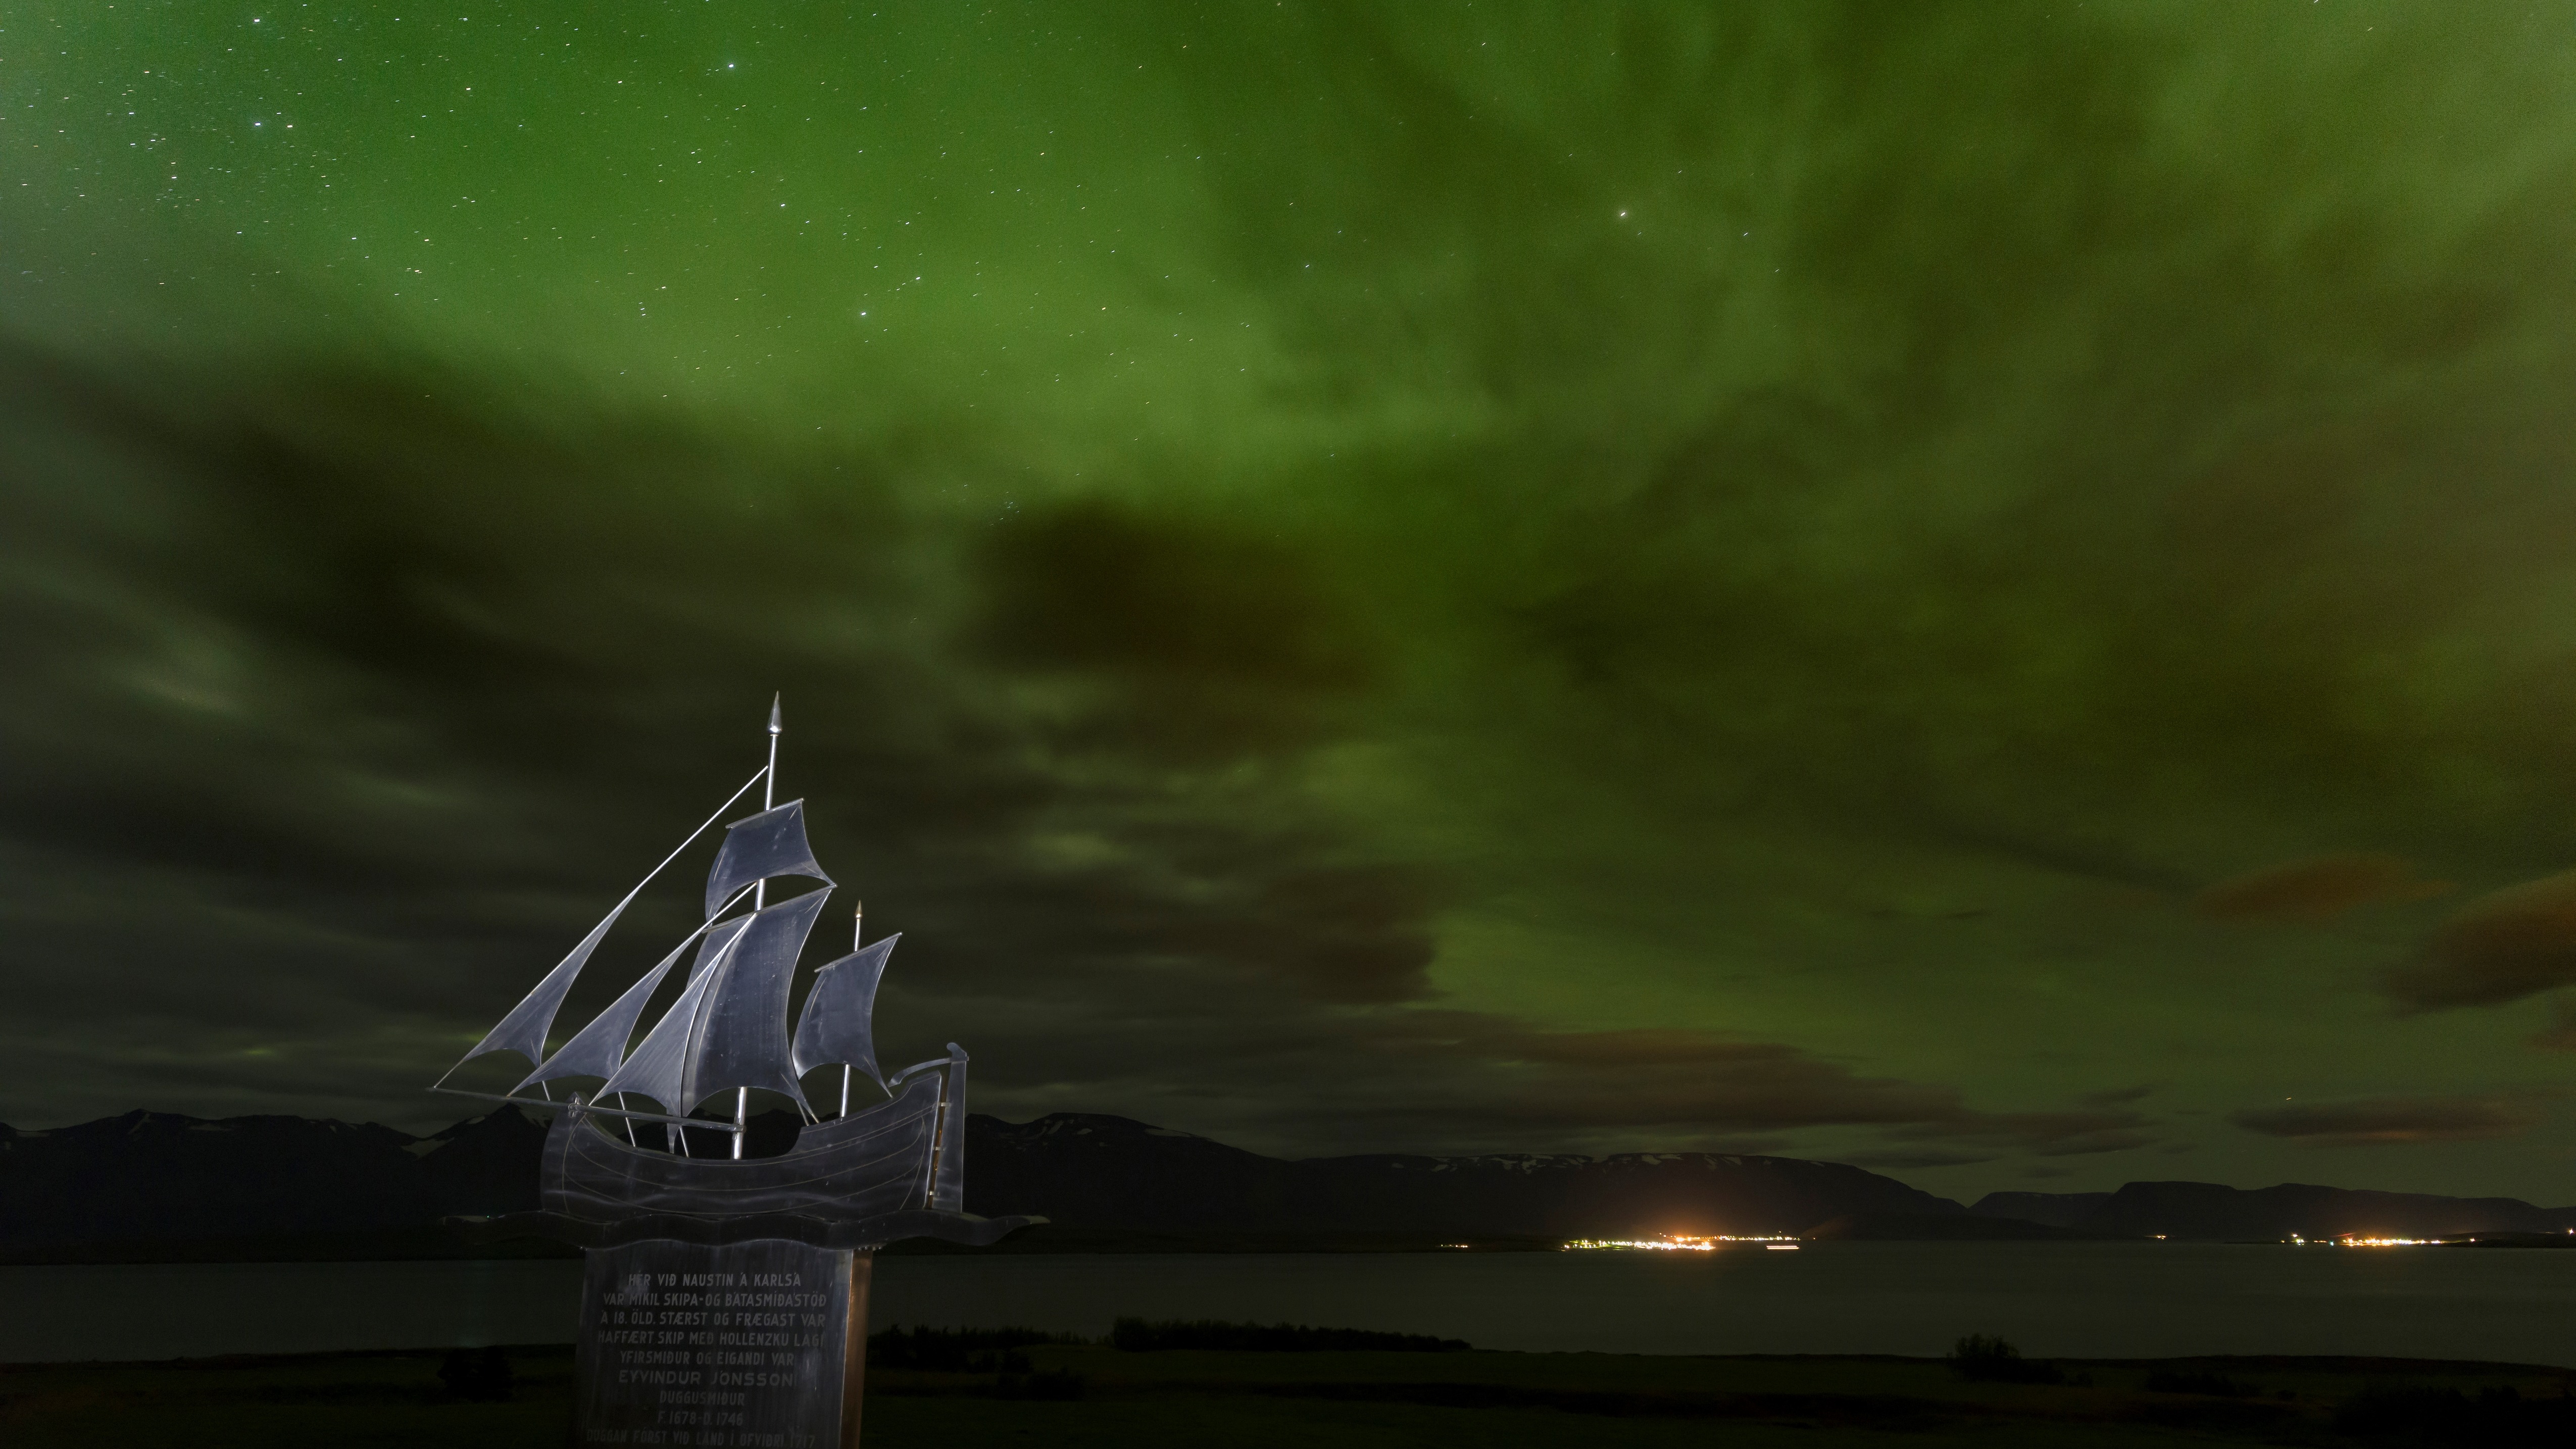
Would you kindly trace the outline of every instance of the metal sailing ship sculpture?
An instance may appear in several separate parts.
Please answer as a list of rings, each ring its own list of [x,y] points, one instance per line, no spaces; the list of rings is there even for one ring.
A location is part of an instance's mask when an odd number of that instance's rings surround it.
[[[543,1144],[539,1211],[486,1220],[487,1229],[549,1236],[595,1247],[662,1237],[710,1244],[783,1237],[826,1247],[867,1247],[919,1235],[983,1245],[1039,1218],[978,1218],[963,1211],[963,1145],[968,1057],[962,1049],[883,1075],[871,1037],[875,994],[898,935],[863,945],[855,910],[852,951],[818,968],[791,1034],[788,1013],[800,954],[834,886],[807,843],[802,799],[775,804],[780,711],[772,701],[768,763],[628,894],[456,1066],[495,1052],[519,1052],[535,1069],[506,1094],[438,1090],[559,1112]],[[563,999],[619,918],[653,880],[758,784],[764,808],[729,824],[705,886],[703,922],[589,1022],[549,1053],[544,1048]],[[745,1157],[751,1091],[788,1097],[804,1120],[794,1147],[778,1157]],[[630,1041],[658,989],[686,957],[679,995],[630,1051]],[[836,1110],[827,1117],[810,1101],[802,1083],[819,1069],[840,1066]],[[801,877],[822,886],[771,905],[770,882]],[[551,1082],[597,1078],[596,1089],[556,1100]],[[691,1134],[727,1143],[723,1156],[694,1155]],[[855,1079],[877,1087],[884,1099],[852,1108]],[[731,1106],[731,1122],[693,1115],[710,1102]]]

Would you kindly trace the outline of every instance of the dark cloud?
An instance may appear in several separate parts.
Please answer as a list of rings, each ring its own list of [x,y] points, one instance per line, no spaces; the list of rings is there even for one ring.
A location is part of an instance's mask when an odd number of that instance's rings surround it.
[[[2353,969],[2432,876],[2507,880],[2564,857],[2576,677],[2560,639],[2571,503],[2576,130],[2551,22],[2298,7],[2193,13],[1682,5],[1574,12],[1284,5],[1211,15],[1075,6],[1039,55],[1010,21],[929,10],[771,21],[673,11],[595,58],[743,48],[722,82],[656,61],[577,109],[551,59],[481,26],[413,17],[522,110],[389,106],[371,81],[421,42],[366,27],[249,50],[216,9],[30,59],[51,161],[0,201],[0,313],[23,341],[0,351],[0,962],[20,984],[0,1044],[34,1066],[0,1109],[31,1121],[151,1104],[428,1118],[427,1080],[756,759],[762,705],[786,690],[788,787],[809,796],[823,858],[905,943],[888,986],[889,1055],[970,1037],[983,1107],[1122,1111],[1287,1150],[1737,1143],[2100,1164],[2212,1125],[2091,1084],[2156,1080],[2180,1103],[2264,1074],[2380,1073],[2351,1090],[2442,1094],[2483,1079],[2482,1023],[2375,1012]],[[2407,1008],[2501,1002],[2570,978],[2549,909],[2476,904],[2385,986]],[[688,913],[648,903],[574,1012]],[[314,111],[293,139],[238,124],[243,105],[292,92]],[[2501,1183],[2541,1159],[2495,1149]]]
[[[1914,1122],[1953,1116],[1959,1111],[1955,1089],[1864,1077],[1784,1045],[1739,1040],[1703,1030],[1647,1028],[1605,1031],[1546,1031],[1490,1014],[1416,1010],[1373,1023],[1367,1037],[1375,1049],[1406,1059],[1446,1058],[1475,1068],[1464,1076],[1468,1091],[1522,1122],[1588,1128],[1647,1126],[1715,1131],[1772,1130],[1804,1126]]]
[[[2576,872],[2568,872],[2487,893],[2470,901],[2441,926],[2415,959],[2385,974],[2382,989],[2403,1008],[2416,1011],[2507,1003],[2576,982]]]
[[[2244,1109],[2230,1113],[2227,1120],[2246,1131],[2318,1147],[2373,1146],[2480,1141],[2515,1136],[2529,1129],[2540,1117],[2530,1101],[2504,1097],[2379,1097],[2357,1100]]]
[[[1561,1030],[1540,1028],[1499,1014],[1418,1007],[1307,1017],[1278,1011],[1258,1035],[1234,1027],[1220,1040],[1183,1046],[1169,1063],[1190,1080],[1197,1111],[1240,1112],[1269,1139],[1311,1143],[1316,1118],[1332,1122],[1336,1141],[1441,1142],[1460,1150],[1509,1150],[1539,1141],[1568,1150],[1631,1149],[1641,1144],[1687,1142],[1707,1150],[1779,1150],[1797,1130],[1863,1128],[1894,1145],[1876,1149],[1888,1162],[1960,1164],[2017,1153],[2057,1156],[2117,1151],[2148,1141],[2135,1114],[2114,1112],[2002,1114],[1972,1110],[1955,1087],[1862,1075],[1789,1046],[1692,1029]],[[997,1069],[1013,1086],[1070,1052],[1022,1045],[1020,1058]],[[1102,1043],[1077,1029],[1082,1051],[1097,1052]]]
[[[2410,863],[2389,855],[2358,853],[2305,858],[2254,870],[2207,887],[2196,896],[2195,905],[2202,914],[2220,920],[2257,922],[2274,921],[2323,922],[2357,907],[2383,902],[2423,900],[2451,889],[2448,883],[2421,880]]]
[[[1422,997],[1436,884],[1418,865],[1372,860],[1281,790],[1238,777],[1327,737],[1318,701],[1348,693],[1363,666],[1339,616],[1298,585],[1292,555],[1212,526],[1142,525],[1034,501],[1000,519],[924,516],[897,503],[882,457],[802,455],[554,398],[503,398],[432,369],[368,363],[169,379],[21,351],[0,405],[28,445],[12,469],[7,577],[20,619],[45,619],[0,644],[24,689],[1,720],[24,767],[0,777],[6,844],[24,858],[15,897],[53,902],[12,935],[13,967],[44,984],[20,1005],[83,1023],[92,1070],[116,1075],[114,1036],[169,1034],[152,1074],[322,1087],[349,1056],[332,1043],[402,1013],[402,1059],[359,1072],[413,1118],[394,1083],[436,1075],[443,1040],[468,1041],[585,922],[755,764],[767,690],[787,692],[787,788],[812,795],[817,843],[892,926],[917,926],[905,965],[964,993],[1003,993],[1073,969],[1115,1004],[1159,969],[1281,985],[1294,999],[1374,1003]],[[34,964],[106,949],[107,975],[37,971]],[[677,908],[646,904],[637,926],[677,934]],[[90,913],[58,908],[74,881],[95,899]]]
[[[1982,1143],[2044,1157],[2082,1156],[2127,1151],[2154,1145],[2157,1139],[2144,1116],[2132,1112],[2095,1110],[2075,1112],[1974,1113],[1962,1111],[1949,1117],[1891,1131],[1888,1136],[1901,1140],[1946,1139]]]
[[[2555,1007],[2551,1024],[2528,1039],[2529,1044],[2540,1049],[2554,1051],[2576,1051],[2576,1003],[2561,1000]]]
[[[15,1046],[63,1075],[65,1102],[159,1089],[226,1106],[309,1098],[408,1121],[438,1110],[415,1096],[667,842],[756,760],[765,685],[785,686],[787,788],[808,796],[818,847],[878,928],[907,932],[888,986],[889,1059],[935,1051],[943,1019],[975,1018],[982,1100],[1002,1111],[1119,1104],[1288,1146],[1562,1146],[1661,1138],[1778,1147],[1796,1130],[1861,1126],[1986,1145],[1898,1149],[1909,1163],[2098,1149],[2108,1117],[1978,1114],[1955,1088],[1860,1074],[1790,1046],[1686,1028],[1573,1031],[1428,1003],[1441,877],[1422,863],[1376,858],[1258,774],[1319,746],[1370,673],[1368,637],[1278,543],[1033,500],[999,521],[907,514],[880,458],[794,456],[615,415],[461,392],[432,371],[198,378],[184,410],[111,371],[78,375],[91,408],[57,410],[61,379],[31,364],[15,407],[71,477],[127,493],[113,517],[22,490],[13,578],[86,569],[87,586],[56,591],[84,642],[24,635],[10,648],[50,703],[6,718],[22,739],[76,702],[85,730],[50,742],[46,773],[6,781],[7,844],[32,860],[22,891],[123,874],[95,903],[14,934],[17,965],[132,939],[107,976],[54,974],[22,999]],[[637,512],[624,500],[676,471],[719,481]],[[607,960],[567,1008],[568,1024],[623,979]],[[685,918],[648,901],[635,925],[676,936]],[[77,1051],[44,1039],[77,1020]]]
[[[1207,521],[1144,518],[1094,500],[1064,505],[990,534],[981,559],[989,596],[982,632],[992,648],[1015,663],[1168,680],[1190,689],[1247,680],[1289,693],[1352,691],[1377,672],[1376,647],[1346,601],[1334,599],[1316,561],[1277,542]]]
[[[1893,1171],[1975,1165],[1995,1161],[1998,1154],[1942,1149],[1878,1149],[1841,1154],[1842,1160],[1873,1169]]]

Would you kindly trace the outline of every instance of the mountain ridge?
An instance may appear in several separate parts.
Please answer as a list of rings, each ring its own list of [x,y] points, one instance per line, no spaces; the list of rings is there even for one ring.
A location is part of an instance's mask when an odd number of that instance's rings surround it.
[[[2113,1192],[2072,1194],[1990,1193],[1970,1208],[1972,1214],[2036,1221],[2093,1237],[2154,1237],[2270,1241],[2358,1236],[2430,1238],[2483,1233],[2568,1234],[2576,1230],[2576,1207],[2543,1208],[2513,1197],[2467,1198],[2290,1183],[2252,1190],[2192,1181],[2136,1181]]]
[[[1367,1154],[1299,1159],[1270,1158],[1205,1136],[1106,1114],[1052,1113],[1021,1124],[970,1114],[965,1148],[970,1212],[1040,1214],[1052,1220],[1028,1250],[1144,1241],[1177,1248],[1220,1244],[1421,1246],[1468,1238],[1538,1247],[1573,1237],[1640,1237],[1663,1233],[1938,1239],[2168,1238],[2241,1241],[2357,1234],[2422,1237],[2488,1232],[2565,1235],[2576,1226],[2576,1208],[2541,1208],[2514,1198],[2457,1198],[2292,1184],[2250,1190],[2205,1183],[2133,1182],[2110,1194],[1990,1193],[1969,1208],[1855,1166],[1798,1158],[1723,1153],[1525,1154]],[[275,1115],[206,1119],[140,1110],[58,1129],[0,1129],[0,1255],[53,1259],[144,1251],[134,1245],[191,1243],[201,1257],[258,1240],[265,1256],[332,1239],[340,1256],[451,1254],[465,1250],[441,1239],[440,1219],[533,1209],[543,1124],[508,1106],[421,1137],[383,1126]],[[753,1154],[783,1150],[798,1124],[780,1112],[753,1120]]]
[[[1963,1206],[1856,1167],[1801,1159],[1702,1153],[1630,1153],[1601,1158],[1545,1154],[1480,1155],[1372,1154],[1291,1160],[1268,1158],[1207,1139],[1105,1114],[1057,1113],[1018,1125],[983,1117],[968,1144],[969,1210],[1038,1212],[1067,1227],[1182,1232],[1383,1232],[1522,1237],[1639,1236],[1662,1232],[1791,1233],[1837,1218],[1967,1216]]]

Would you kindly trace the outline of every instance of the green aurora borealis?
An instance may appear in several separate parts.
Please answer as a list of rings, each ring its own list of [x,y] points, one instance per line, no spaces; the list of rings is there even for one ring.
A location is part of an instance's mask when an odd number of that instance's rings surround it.
[[[0,1120],[35,1127],[132,1108],[444,1121],[424,1085],[757,760],[769,691],[786,691],[785,787],[813,797],[822,857],[903,945],[888,979],[889,1053],[966,1042],[982,1111],[1109,1110],[1271,1151],[1746,1149],[1855,1160],[1947,1194],[2183,1177],[2575,1198],[2576,718],[2576,5],[871,6],[143,4],[0,5],[0,620],[0,959],[11,982]],[[660,949],[638,931],[574,1001],[602,1000]]]

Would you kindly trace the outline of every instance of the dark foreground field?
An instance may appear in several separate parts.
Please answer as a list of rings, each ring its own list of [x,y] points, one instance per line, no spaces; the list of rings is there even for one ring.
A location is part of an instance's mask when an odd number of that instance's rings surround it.
[[[2060,1363],[2069,1384],[1966,1382],[1938,1361],[1885,1358],[1706,1358],[1585,1354],[1128,1352],[1090,1345],[1026,1348],[1027,1374],[941,1374],[881,1369],[871,1373],[866,1439],[875,1447],[1242,1445],[1707,1446],[1984,1445],[2566,1445],[2571,1439],[2571,1371],[2411,1360],[2273,1359]],[[475,1449],[558,1449],[565,1441],[572,1362],[567,1348],[510,1349],[508,1398],[477,1403],[450,1391],[438,1352],[0,1368],[0,1442],[14,1448],[186,1445],[193,1449],[304,1449],[308,1446],[471,1446]]]

